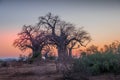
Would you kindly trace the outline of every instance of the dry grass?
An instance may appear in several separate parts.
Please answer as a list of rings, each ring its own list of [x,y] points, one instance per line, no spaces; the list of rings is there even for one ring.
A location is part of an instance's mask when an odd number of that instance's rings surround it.
[[[104,75],[94,76],[90,77],[89,80],[120,80],[120,75],[108,74],[102,74]]]
[[[31,64],[32,65],[28,64],[24,64],[23,66],[11,67],[4,67],[0,68],[0,80],[61,80],[62,75],[57,73],[56,70],[55,64],[53,63],[43,63],[39,65]]]
[[[1,67],[0,70],[0,80],[63,80],[62,78],[62,74],[57,73],[56,71],[56,67],[54,63],[42,63],[38,65],[34,64],[25,64],[21,66],[17,66],[16,68],[16,66],[12,67]],[[116,76],[112,74],[109,74],[105,75],[95,76],[89,77],[89,80],[120,80],[120,75],[116,75]]]

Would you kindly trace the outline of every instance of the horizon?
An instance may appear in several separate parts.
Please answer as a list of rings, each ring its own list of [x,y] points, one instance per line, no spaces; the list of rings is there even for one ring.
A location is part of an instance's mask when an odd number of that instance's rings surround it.
[[[58,2],[53,0],[49,1],[50,0],[41,1],[43,0],[29,0],[31,1],[26,0],[22,1],[24,0],[19,1],[15,0],[8,1],[10,0],[0,0],[0,14],[1,12],[0,19],[0,38],[1,36],[0,44],[0,58],[3,57],[19,57],[20,54],[28,54],[28,52],[22,52],[17,48],[13,47],[13,42],[17,37],[17,32],[18,34],[21,30],[23,25],[36,25],[34,24],[38,23],[38,17],[46,15],[49,12],[53,13],[52,14],[60,16],[61,19],[66,21],[67,22],[73,23],[77,27],[84,27],[84,30],[91,34],[92,40],[88,45],[89,46],[93,44],[98,46],[100,47],[104,45],[105,44],[109,44],[114,41],[116,40],[120,41],[120,36],[119,38],[120,33],[119,28],[120,30],[120,1],[118,0],[103,0],[99,1],[91,0],[84,0],[86,1],[80,0],[71,0],[68,2],[67,0],[63,1],[58,1]]]

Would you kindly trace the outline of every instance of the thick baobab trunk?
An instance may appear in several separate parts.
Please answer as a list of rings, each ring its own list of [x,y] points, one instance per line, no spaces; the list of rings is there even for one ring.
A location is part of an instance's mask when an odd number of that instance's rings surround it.
[[[68,56],[67,50],[65,46],[61,46],[63,47],[58,47],[58,60],[56,62],[56,68],[58,72],[64,72],[66,69],[67,68]]]
[[[33,49],[33,56],[31,57],[36,58],[39,56],[40,60],[41,58],[41,52],[42,48],[36,48],[38,49]]]
[[[67,50],[63,45],[62,47],[58,47],[58,59],[61,61],[66,61],[64,60],[68,57],[68,53]]]
[[[41,54],[40,50],[39,49],[37,50],[33,50],[33,54],[31,59],[32,63],[34,63],[38,65],[39,65],[42,57]]]

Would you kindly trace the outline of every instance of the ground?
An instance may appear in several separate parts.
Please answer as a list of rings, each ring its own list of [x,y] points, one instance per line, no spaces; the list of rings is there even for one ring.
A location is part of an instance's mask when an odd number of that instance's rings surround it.
[[[16,67],[6,67],[0,68],[0,80],[61,80],[62,76],[62,75],[56,72],[56,67],[54,63],[43,63],[39,65],[33,64],[29,65],[31,64],[26,64],[22,66]]]
[[[39,64],[25,64],[21,66],[11,67],[0,67],[0,80],[63,80],[62,75],[63,74],[58,73],[56,70],[56,68],[55,63],[51,62],[47,63],[49,62],[45,63],[42,63],[38,65]],[[106,74],[102,75],[89,77],[89,79],[83,79],[86,80],[120,80],[120,75]]]

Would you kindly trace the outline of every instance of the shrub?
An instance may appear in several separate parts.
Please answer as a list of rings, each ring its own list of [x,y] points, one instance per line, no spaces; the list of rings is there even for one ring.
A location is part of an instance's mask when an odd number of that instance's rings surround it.
[[[28,58],[27,60],[28,64],[32,64],[34,62],[34,58]]]
[[[4,62],[1,62],[1,67],[8,67],[9,66],[7,62],[6,61],[2,61]]]
[[[54,56],[49,56],[48,59],[51,60],[55,60],[57,58]]]
[[[72,75],[76,74],[77,72],[77,76],[80,76],[82,73],[82,75],[86,75],[90,76],[103,74],[107,73],[120,74],[120,54],[114,54],[110,52],[108,53],[97,53],[89,55],[85,55],[81,57],[78,59],[74,59],[74,62],[72,67],[71,72],[69,77]],[[71,76],[73,77],[75,76]]]
[[[89,70],[86,72],[88,72],[92,75],[96,75],[104,73],[118,73],[119,75],[120,71],[120,54],[106,53],[103,54],[99,53],[95,53],[95,54],[84,56],[81,58],[77,60],[80,60],[82,63],[83,64],[79,63],[81,65],[77,65],[79,64],[75,62],[76,64],[73,66],[82,66],[86,68],[85,70]]]

